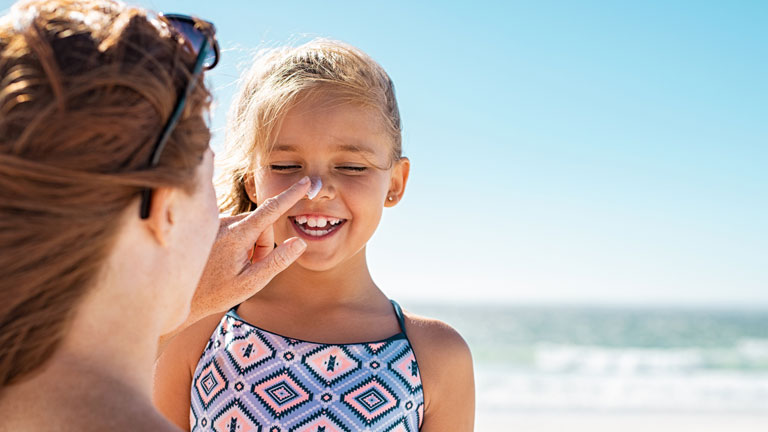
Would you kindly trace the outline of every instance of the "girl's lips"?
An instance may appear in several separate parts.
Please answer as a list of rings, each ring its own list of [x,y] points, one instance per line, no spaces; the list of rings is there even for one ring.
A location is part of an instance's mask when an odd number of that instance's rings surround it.
[[[294,216],[289,219],[294,229],[299,235],[301,237],[305,239],[314,241],[323,240],[332,236],[345,224],[347,220],[343,219],[335,225],[327,224],[323,227],[311,227],[306,223],[299,223]]]

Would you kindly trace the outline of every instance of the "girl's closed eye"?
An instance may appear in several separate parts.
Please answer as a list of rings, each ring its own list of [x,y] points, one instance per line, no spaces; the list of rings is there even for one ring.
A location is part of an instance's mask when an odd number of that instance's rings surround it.
[[[364,172],[369,168],[365,166],[355,165],[340,165],[342,166],[337,166],[337,169],[348,173],[360,173]]]
[[[293,164],[270,164],[269,166],[270,170],[277,171],[291,171],[298,170],[302,168],[301,165]]]

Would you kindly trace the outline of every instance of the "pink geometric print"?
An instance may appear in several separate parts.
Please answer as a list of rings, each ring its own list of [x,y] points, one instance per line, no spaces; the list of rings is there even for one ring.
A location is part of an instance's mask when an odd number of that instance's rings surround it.
[[[209,406],[216,397],[226,389],[227,385],[227,381],[220,371],[215,360],[207,365],[200,373],[195,381],[194,387],[200,399],[205,406]]]
[[[358,432],[417,432],[424,416],[423,393],[411,344],[403,332],[385,340],[345,344],[323,344],[294,339],[258,328],[243,320],[233,309],[224,316],[208,342],[193,376],[190,427],[194,432],[252,432]]]
[[[376,353],[383,347],[388,343],[386,342],[383,342],[379,343],[371,343],[367,344],[372,353]]]
[[[295,428],[291,428],[290,432],[315,432],[319,431],[330,432],[349,432],[349,430],[332,418],[327,413],[323,412],[319,416],[315,415],[315,418],[305,424],[301,424]]]
[[[415,356],[411,350],[410,352],[394,364],[394,369],[402,379],[404,379],[411,389],[417,388],[417,386],[421,385],[421,381]]]
[[[233,364],[237,368],[243,373],[246,373],[260,364],[274,356],[275,352],[273,348],[265,341],[261,340],[255,332],[250,332],[243,338],[237,338],[233,339],[226,349]]]
[[[348,354],[342,347],[330,345],[323,348],[306,356],[304,362],[319,379],[321,379],[328,385],[352,371],[360,367],[360,362]]]
[[[311,394],[300,385],[297,381],[287,370],[283,370],[261,382],[254,385],[252,391],[266,407],[275,417],[279,418],[306,402],[312,399]]]
[[[392,409],[398,406],[398,398],[375,377],[373,377],[370,381],[356,389],[346,394],[342,397],[343,401],[352,408],[355,413],[366,421],[369,425]]]
[[[246,408],[237,400],[235,403],[225,408],[221,413],[217,415],[213,423],[214,430],[218,431],[235,432],[261,432],[261,427],[252,417]]]
[[[391,427],[385,430],[387,431],[384,432],[411,432],[408,428],[406,423],[404,419],[401,420],[401,421]]]
[[[424,414],[424,405],[423,403],[418,405],[416,412],[417,412],[418,423],[418,427],[421,428],[423,422]]]

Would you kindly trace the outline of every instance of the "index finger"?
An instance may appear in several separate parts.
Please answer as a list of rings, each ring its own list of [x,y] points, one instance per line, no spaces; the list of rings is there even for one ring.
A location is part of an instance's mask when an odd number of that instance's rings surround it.
[[[276,222],[279,218],[307,194],[310,186],[310,182],[309,177],[305,176],[286,190],[274,197],[269,198],[263,202],[260,206],[249,215],[232,226],[237,229],[243,228],[248,232],[252,233],[253,239],[257,238],[265,228],[270,226]]]

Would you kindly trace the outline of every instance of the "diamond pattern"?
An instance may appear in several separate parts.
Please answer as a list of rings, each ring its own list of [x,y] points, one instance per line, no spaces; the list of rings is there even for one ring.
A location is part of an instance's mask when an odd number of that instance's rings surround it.
[[[384,350],[390,343],[390,341],[386,341],[384,342],[372,343],[364,344],[365,347],[367,351],[371,354],[375,355]]]
[[[231,362],[238,370],[242,374],[246,374],[258,366],[275,357],[276,351],[268,341],[258,332],[252,331],[241,337],[236,337],[226,346],[226,351]]]
[[[206,409],[212,404],[214,400],[228,388],[228,382],[215,359],[209,362],[200,372],[196,377],[193,388],[197,397]]]
[[[262,432],[262,426],[253,416],[250,412],[239,399],[235,399],[234,401],[228,404],[221,410],[219,414],[214,417],[212,424],[216,431],[237,432]]]
[[[335,416],[325,410],[322,410],[315,413],[298,423],[298,425],[290,429],[289,432],[352,432],[352,430],[344,426],[344,424]]]
[[[401,381],[413,392],[421,388],[422,384],[418,367],[413,351],[410,347],[406,347],[390,362],[388,366]]]
[[[409,340],[402,334],[384,341],[338,345],[313,343],[285,337],[254,327],[230,311],[213,333],[193,375],[192,402],[189,421],[193,431],[280,432],[354,432],[366,430],[373,432],[416,432],[423,419],[423,395],[418,368]]]
[[[294,375],[288,369],[284,369],[253,385],[252,392],[269,412],[276,418],[281,418],[288,413],[296,409],[307,402],[312,400],[312,395],[307,388],[301,385]]]
[[[343,395],[342,399],[352,410],[355,415],[356,415],[368,425],[375,423],[389,412],[399,406],[400,401],[388,387],[375,376],[361,385],[354,388],[349,392]]]
[[[408,425],[406,417],[404,417],[389,427],[385,429],[384,428],[384,432],[412,432],[409,426]]]
[[[423,422],[424,416],[424,404],[422,403],[418,405],[416,410],[417,414],[417,420],[418,428],[421,428]]]
[[[322,383],[327,386],[331,386],[344,379],[350,374],[361,368],[362,363],[350,353],[348,349],[343,346],[333,345],[323,345],[303,356],[302,362],[312,374]]]

